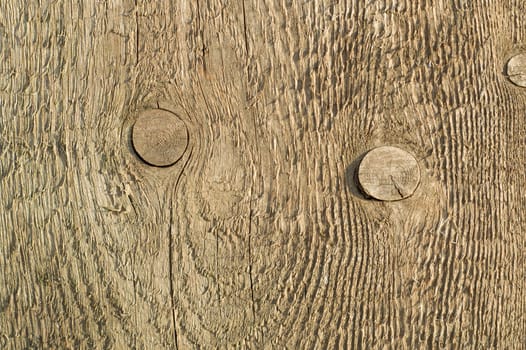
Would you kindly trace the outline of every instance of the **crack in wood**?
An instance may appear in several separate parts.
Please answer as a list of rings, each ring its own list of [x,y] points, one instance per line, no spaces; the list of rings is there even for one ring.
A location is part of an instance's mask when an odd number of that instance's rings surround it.
[[[135,66],[137,66],[139,61],[139,51],[140,53],[139,44],[139,29],[138,10],[138,5],[137,0],[135,0],[135,13],[136,31],[136,61]]]
[[[169,234],[169,283],[172,314],[172,323],[174,330],[174,338],[175,348],[179,350],[178,341],[178,335],[177,330],[175,310],[174,291],[174,285],[173,262],[173,251],[174,247],[173,240],[173,196],[170,202],[170,211]],[[175,184],[174,191],[172,195],[176,193],[182,176],[192,156],[193,148],[192,148],[185,163],[184,164],[178,177]]]
[[[251,246],[252,226],[253,213],[252,204],[252,199],[250,199],[250,204],[249,221],[248,226],[249,224],[248,237],[248,243],[249,265],[249,277],[250,283],[251,299],[252,305],[253,323],[255,324],[256,317],[255,308],[254,291],[254,287],[252,269],[252,250]],[[251,193],[252,195],[252,190]]]
[[[404,198],[404,195],[401,188],[397,183],[392,175],[390,175],[390,178],[393,185],[397,191],[401,198]]]
[[[245,1],[243,0],[242,3],[243,22],[244,30],[245,49],[246,55],[246,62],[248,62],[249,51],[248,42],[247,23],[246,18],[246,14]]]

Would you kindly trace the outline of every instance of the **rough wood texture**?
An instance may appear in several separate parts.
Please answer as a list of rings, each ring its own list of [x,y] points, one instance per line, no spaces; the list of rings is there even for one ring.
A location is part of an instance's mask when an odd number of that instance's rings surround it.
[[[140,1],[2,0],[0,4],[0,345],[4,349],[165,349],[218,348],[521,349],[526,342],[526,171],[526,90],[511,84],[505,74],[506,61],[526,48],[525,4],[523,0],[447,1],[443,0],[313,1],[256,0]],[[407,200],[387,203],[363,199],[352,180],[357,161],[368,149],[387,144],[400,145],[418,157],[423,176],[418,192]],[[181,117],[189,129],[189,145],[181,160],[170,168],[150,168],[133,154],[129,138],[136,113],[147,108],[166,108]]]

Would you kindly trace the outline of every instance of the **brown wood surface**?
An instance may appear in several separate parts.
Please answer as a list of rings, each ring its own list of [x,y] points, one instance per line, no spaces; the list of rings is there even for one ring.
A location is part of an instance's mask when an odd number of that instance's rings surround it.
[[[179,349],[206,348],[323,349],[524,349],[526,342],[526,90],[509,82],[505,67],[511,57],[526,50],[526,6],[524,0],[381,0],[377,1],[215,0],[181,1],[97,0],[1,0],[0,9],[0,349]],[[358,192],[353,174],[364,152],[382,145],[394,145],[413,153],[419,161],[422,181],[412,198],[394,202],[369,201]],[[156,168],[143,163],[135,154],[130,141],[131,127],[141,110],[162,108],[177,114],[189,130],[188,149],[173,167]]]

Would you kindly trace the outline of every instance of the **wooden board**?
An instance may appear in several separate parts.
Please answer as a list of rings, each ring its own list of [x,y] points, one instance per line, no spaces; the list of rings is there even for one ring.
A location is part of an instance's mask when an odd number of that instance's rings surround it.
[[[453,1],[353,1],[203,0],[196,1],[70,0],[43,1],[5,0],[0,2],[0,349],[105,349],[280,348],[417,349],[522,349],[526,341],[526,141],[526,89],[511,84],[504,73],[507,60],[526,49],[525,5],[523,0]],[[386,145],[401,147],[417,157],[421,173],[420,186],[411,198],[394,202],[375,201],[361,196],[353,177],[360,158],[370,149]],[[132,126],[140,112],[154,107],[175,113],[188,128],[188,147],[174,167],[158,168],[145,164],[134,154],[130,138]]]

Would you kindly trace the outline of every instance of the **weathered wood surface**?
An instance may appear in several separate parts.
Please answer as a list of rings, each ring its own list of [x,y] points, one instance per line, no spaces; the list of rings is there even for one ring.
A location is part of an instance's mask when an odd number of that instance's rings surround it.
[[[525,4],[523,0],[451,1],[433,0],[350,1],[212,0],[186,1],[50,1],[2,0],[0,8],[0,349],[41,349],[340,348],[405,348],[522,349],[526,341],[526,200],[526,90],[509,83],[505,73],[506,61],[526,48]],[[370,201],[359,194],[352,178],[357,162],[368,149],[395,144],[417,156],[422,174],[420,186],[411,198],[395,202]],[[171,168],[156,168],[146,165],[131,151],[130,131],[137,114],[148,108],[163,108],[178,114],[189,130],[189,145],[181,160]]]

